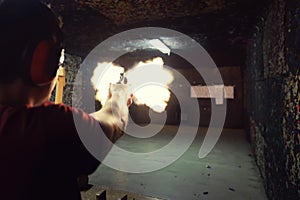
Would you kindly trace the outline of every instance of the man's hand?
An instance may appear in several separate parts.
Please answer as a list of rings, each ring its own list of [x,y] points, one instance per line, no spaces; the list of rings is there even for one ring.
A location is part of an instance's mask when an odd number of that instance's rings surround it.
[[[130,94],[128,85],[118,84],[111,84],[109,90],[109,96],[106,102],[100,110],[91,114],[90,115],[99,121],[106,135],[113,143],[123,135],[123,132],[126,128],[128,121],[128,115],[129,111],[128,109],[132,103],[133,95],[134,94]]]

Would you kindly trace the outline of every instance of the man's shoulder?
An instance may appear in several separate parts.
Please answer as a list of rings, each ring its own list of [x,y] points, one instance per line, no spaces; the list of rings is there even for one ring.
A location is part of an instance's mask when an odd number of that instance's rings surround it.
[[[63,121],[70,119],[73,121],[71,122],[83,122],[89,124],[91,124],[94,120],[94,118],[92,117],[87,113],[81,109],[75,108],[71,106],[63,104],[55,104],[51,102],[48,102],[44,104],[39,108],[44,112],[43,114],[49,118],[56,120],[65,120]]]
[[[41,108],[43,108],[49,110],[59,111],[72,112],[73,109],[76,109],[68,105],[60,103],[61,104],[56,104],[52,102],[47,102],[43,104],[42,104]]]
[[[55,104],[51,102],[46,102],[41,106],[37,108],[39,110],[43,110],[47,112],[48,113],[63,114],[86,114],[83,110],[76,108],[73,107],[65,104]]]

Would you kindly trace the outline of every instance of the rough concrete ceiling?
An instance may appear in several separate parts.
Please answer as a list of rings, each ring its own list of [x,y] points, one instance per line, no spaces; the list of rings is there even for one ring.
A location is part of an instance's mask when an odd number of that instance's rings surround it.
[[[257,0],[47,0],[50,2],[61,12],[66,12],[72,8],[78,10],[92,9],[111,20],[116,24],[122,25],[123,24],[131,24],[143,21],[150,21],[168,18],[174,18],[198,15],[201,14],[214,13],[220,11],[229,10],[233,8],[241,9],[241,7],[249,9],[260,2]]]
[[[179,17],[193,15],[215,11],[224,9],[226,6],[225,0],[172,0],[174,1],[166,0],[105,0],[76,0],[77,3],[81,5],[86,5],[101,12],[105,16],[112,20],[117,24],[130,23],[147,20],[153,20],[165,18],[170,17]]]
[[[98,44],[109,37],[123,31],[141,27],[162,27],[178,31],[188,35],[194,39],[210,51],[214,51],[214,54],[224,55],[217,52],[230,52],[229,49],[238,49],[235,51],[240,52],[240,47],[249,44],[251,36],[255,27],[261,11],[269,0],[264,1],[258,0],[44,0],[50,3],[53,9],[62,17],[64,24],[64,28],[66,48],[68,52],[77,55],[84,57]]]

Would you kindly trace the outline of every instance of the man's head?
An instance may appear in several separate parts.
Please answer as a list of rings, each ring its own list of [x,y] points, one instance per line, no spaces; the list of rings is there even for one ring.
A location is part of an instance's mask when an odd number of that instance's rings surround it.
[[[59,63],[62,47],[62,38],[61,23],[52,11],[46,5],[41,3],[37,0],[0,0],[0,46],[1,50],[0,57],[0,104],[35,105],[39,105],[48,99],[54,84],[54,80]]]
[[[0,46],[1,50],[0,59],[0,84],[9,84],[18,79],[22,79],[25,84],[33,86],[48,85],[55,76],[59,61],[62,45],[62,35],[60,22],[51,10],[45,5],[36,0],[2,0],[0,3],[0,25],[1,29],[0,34]]]

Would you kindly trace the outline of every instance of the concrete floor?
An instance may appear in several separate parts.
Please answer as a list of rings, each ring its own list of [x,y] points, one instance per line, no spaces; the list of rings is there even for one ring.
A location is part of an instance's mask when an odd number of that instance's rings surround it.
[[[180,159],[169,166],[158,171],[142,174],[133,174],[120,172],[102,165],[90,176],[90,184],[96,186],[89,191],[96,191],[97,186],[107,187],[113,189],[131,192],[143,195],[165,199],[180,200],[208,199],[215,200],[253,200],[262,200],[267,199],[258,170],[251,152],[250,145],[243,130],[228,129],[224,129],[220,139],[211,153],[206,157],[202,159],[198,159],[198,152],[206,132],[206,128],[199,128],[197,136],[193,143]],[[147,141],[147,147],[152,146],[156,148],[167,144],[174,135],[176,131],[176,127],[172,126],[166,126],[160,134]],[[137,142],[137,140],[129,136],[125,136],[116,143],[121,147],[137,151],[145,148],[145,144]],[[83,196],[83,199],[88,199]]]

